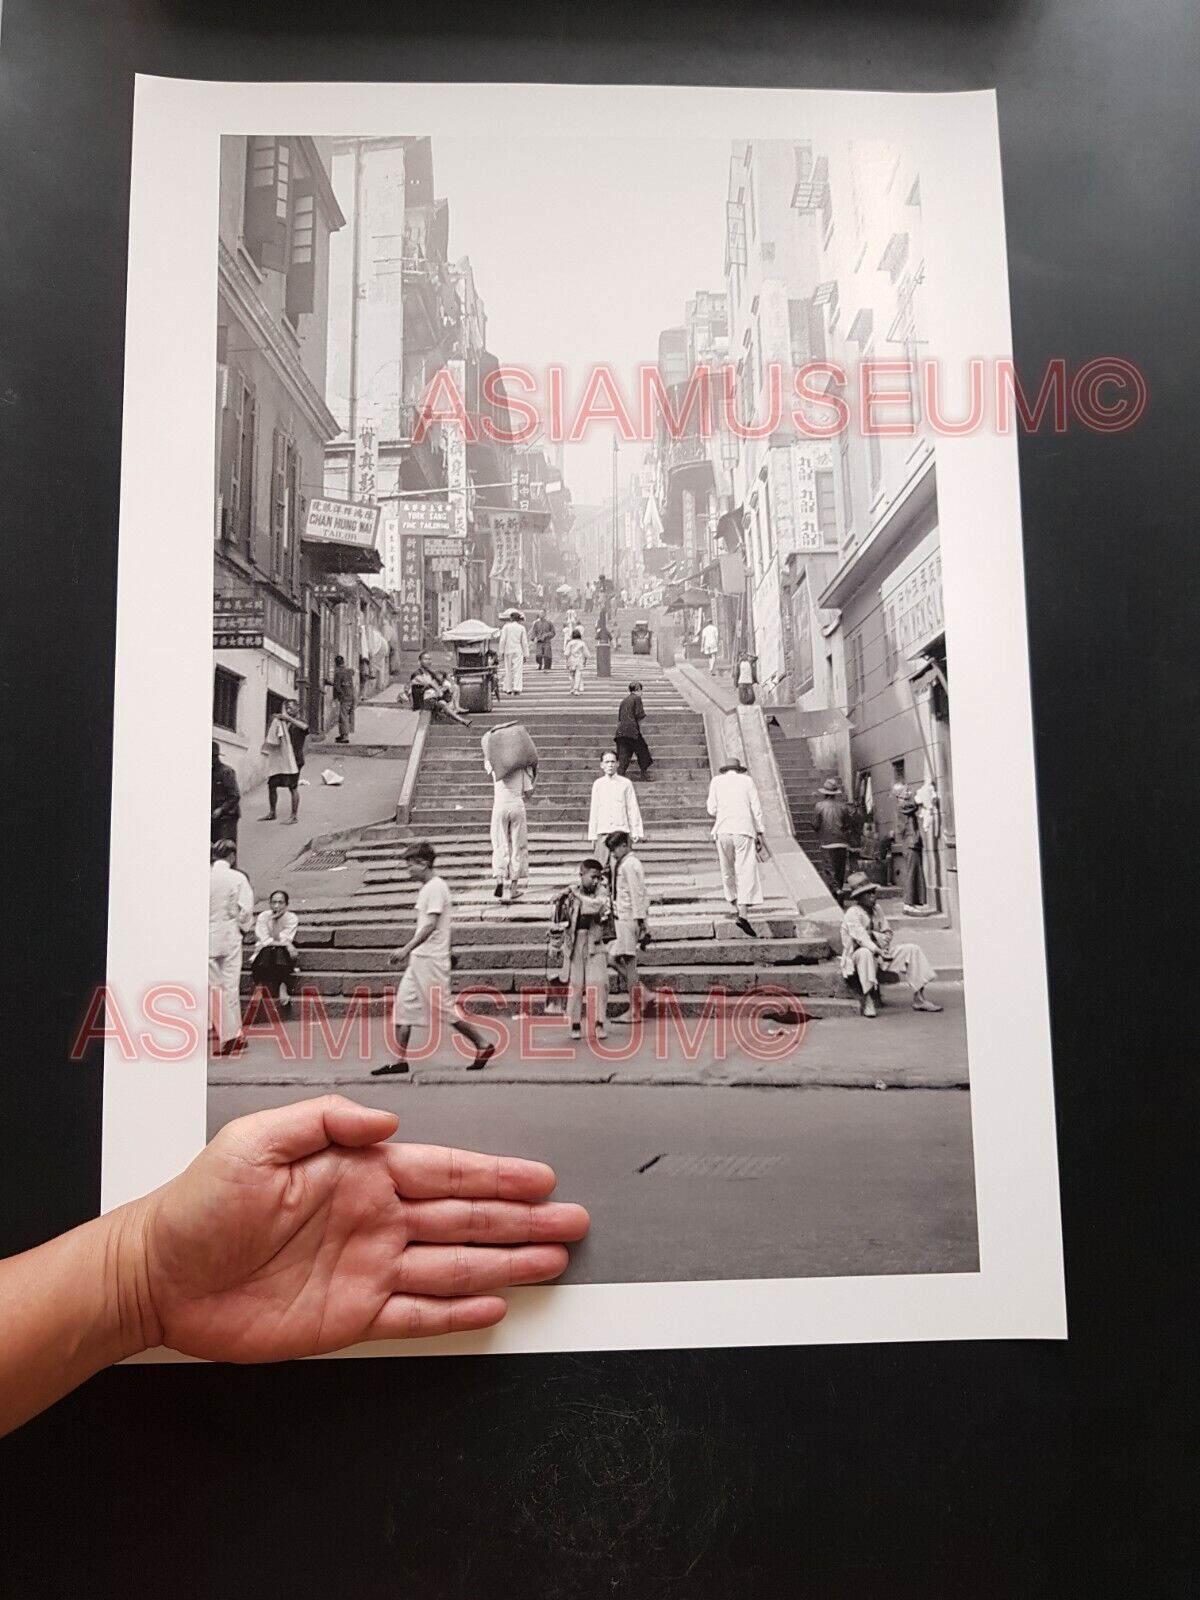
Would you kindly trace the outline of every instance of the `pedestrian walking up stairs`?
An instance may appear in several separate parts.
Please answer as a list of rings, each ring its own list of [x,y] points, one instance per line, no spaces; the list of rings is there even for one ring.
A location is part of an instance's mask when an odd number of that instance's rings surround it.
[[[710,771],[704,724],[653,659],[628,653],[628,629],[614,642],[611,678],[601,679],[589,665],[583,695],[573,697],[561,653],[563,627],[556,617],[555,664],[548,672],[527,663],[521,696],[503,696],[490,714],[473,716],[469,729],[438,721],[429,727],[408,821],[363,829],[347,846],[348,859],[362,869],[356,892],[305,907],[299,939],[305,986],[320,992],[331,1015],[347,1009],[357,991],[379,1002],[398,980],[386,957],[412,929],[415,890],[404,865],[405,845],[422,838],[437,847],[437,868],[454,895],[455,988],[488,990],[536,1011],[544,1006],[546,937],[552,902],[561,889],[578,879],[578,863],[586,853],[590,792],[603,751],[613,743],[617,706],[634,678],[642,682],[646,736],[654,758],[648,782],[631,768],[647,837],[638,848],[650,886],[652,943],[641,959],[641,978],[651,990],[671,989],[684,1015],[700,1013],[714,989],[731,996],[767,988],[783,996],[777,1010],[815,1017],[841,1013],[852,1006],[823,935],[801,921],[771,863],[764,864],[765,903],[752,917],[757,939],[737,929],[723,896],[706,807]],[[494,899],[489,835],[493,785],[483,768],[479,737],[490,726],[517,719],[530,730],[540,755],[537,787],[528,800],[530,875],[523,898],[509,905]],[[627,1007],[626,996],[614,993],[609,1008],[616,1015]],[[471,1006],[486,1011],[489,1002],[481,996]]]

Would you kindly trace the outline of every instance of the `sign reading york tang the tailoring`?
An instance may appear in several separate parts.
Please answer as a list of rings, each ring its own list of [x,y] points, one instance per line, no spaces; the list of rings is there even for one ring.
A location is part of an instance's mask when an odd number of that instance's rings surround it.
[[[309,501],[303,536],[309,542],[331,544],[344,544],[367,548],[374,548],[380,512],[377,505],[312,497]]]
[[[398,508],[398,523],[401,533],[414,534],[431,534],[440,537],[465,537],[465,526],[461,535],[453,524],[450,505],[445,502],[414,500],[400,500]]]

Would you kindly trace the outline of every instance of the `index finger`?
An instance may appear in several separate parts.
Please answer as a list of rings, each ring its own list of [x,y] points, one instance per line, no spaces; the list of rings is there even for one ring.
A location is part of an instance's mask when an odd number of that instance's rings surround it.
[[[545,1199],[553,1192],[557,1181],[553,1168],[543,1162],[431,1145],[390,1143],[383,1146],[396,1190],[403,1198],[417,1200],[453,1197],[533,1201]]]

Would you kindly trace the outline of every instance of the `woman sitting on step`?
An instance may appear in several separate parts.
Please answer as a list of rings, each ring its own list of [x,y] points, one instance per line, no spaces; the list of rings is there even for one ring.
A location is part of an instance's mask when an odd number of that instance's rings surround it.
[[[286,891],[277,888],[270,896],[268,907],[259,914],[255,924],[255,944],[251,960],[251,973],[255,986],[262,988],[285,1009],[290,1008],[292,993],[299,970],[298,957],[295,941],[298,930],[298,918],[289,908],[289,897]]]

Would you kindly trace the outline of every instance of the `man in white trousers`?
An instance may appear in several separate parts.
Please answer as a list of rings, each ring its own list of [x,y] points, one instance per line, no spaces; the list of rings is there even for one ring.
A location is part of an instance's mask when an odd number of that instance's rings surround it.
[[[615,750],[604,751],[601,760],[601,776],[593,783],[588,829],[593,855],[603,867],[607,866],[610,854],[606,840],[609,833],[620,831],[626,833],[635,844],[645,838],[643,823],[633,782],[618,773],[618,760]]]
[[[243,935],[254,927],[254,897],[248,878],[236,868],[236,846],[228,838],[212,843],[210,861],[209,986],[218,1053],[223,1056],[241,1054],[247,1048],[242,1029],[240,985],[243,958]]]
[[[523,674],[525,661],[529,658],[530,651],[528,635],[520,613],[512,612],[499,632],[498,650],[503,674],[502,689],[505,694],[520,695],[523,691]]]
[[[493,780],[494,792],[491,821],[492,873],[495,880],[494,896],[507,902],[521,898],[524,882],[528,875],[528,829],[524,796],[533,790],[534,778],[528,767],[520,767],[499,779],[485,757],[484,767]]]
[[[749,937],[758,937],[748,917],[749,909],[764,902],[757,855],[764,828],[762,808],[755,783],[739,761],[725,763],[711,781],[707,799],[707,811],[715,820],[712,835],[716,844],[724,895],[735,915],[736,926]]]

